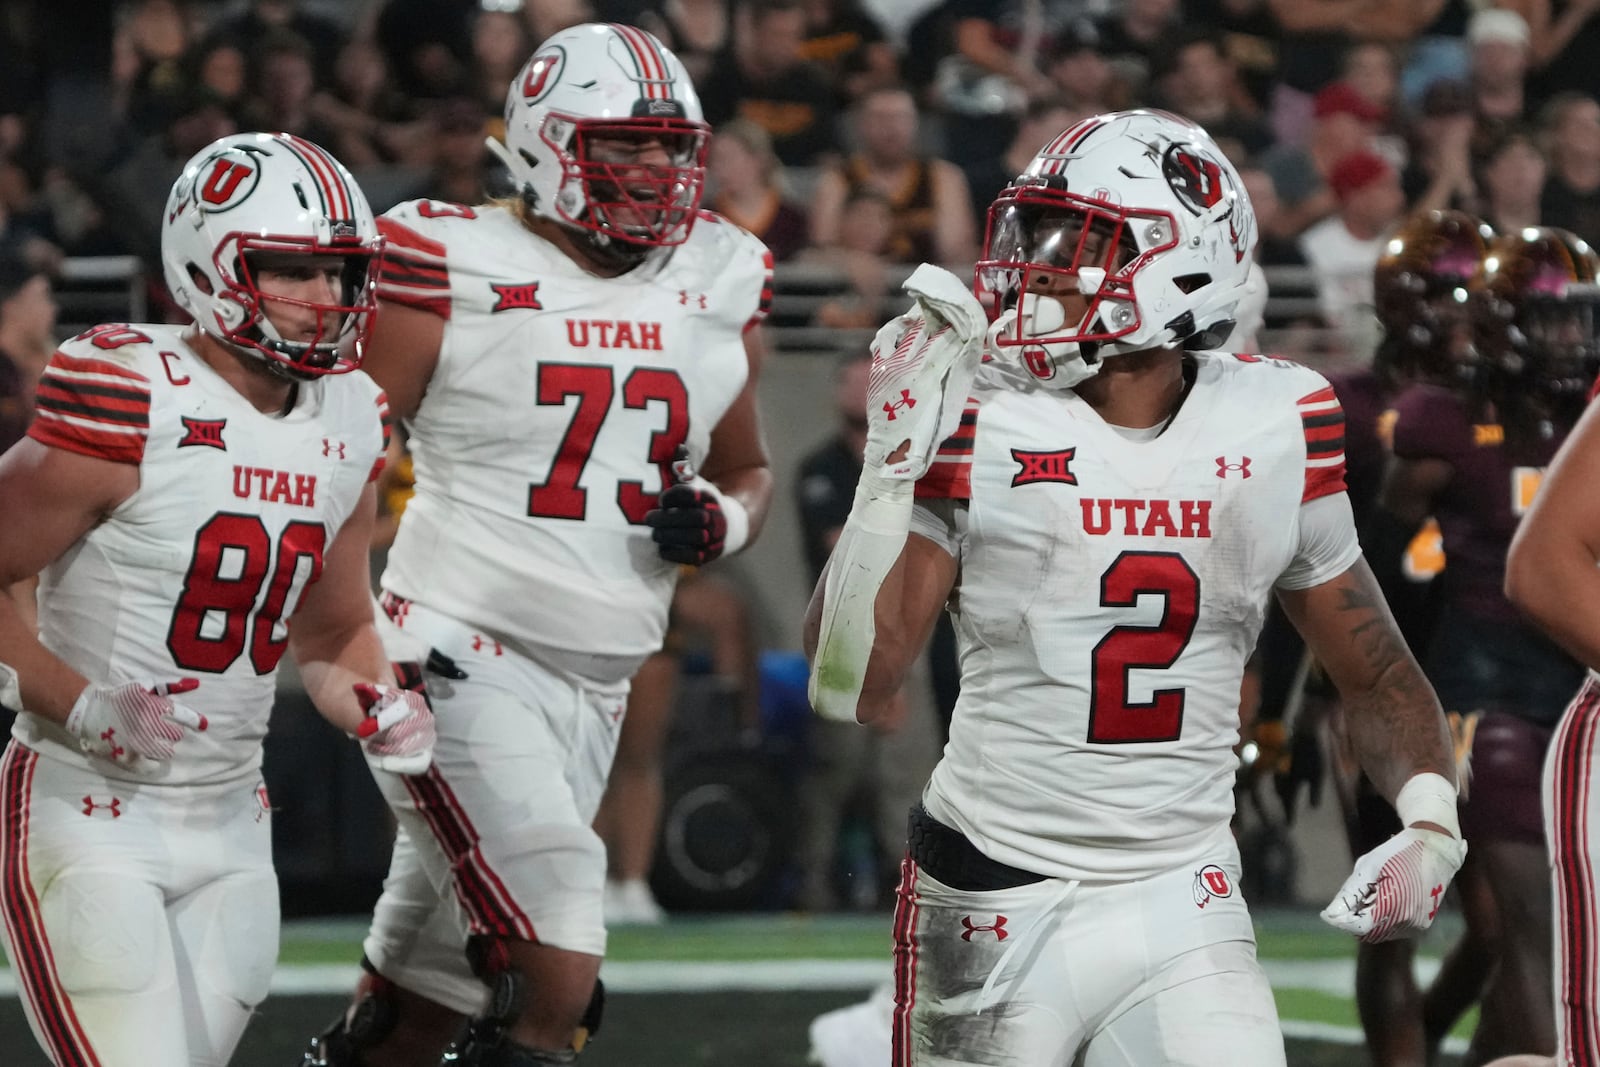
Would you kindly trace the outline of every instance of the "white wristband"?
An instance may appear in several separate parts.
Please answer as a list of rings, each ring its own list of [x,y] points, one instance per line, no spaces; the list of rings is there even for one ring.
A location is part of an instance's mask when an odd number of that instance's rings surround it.
[[[719,503],[725,517],[726,527],[723,555],[730,556],[740,551],[748,543],[750,535],[750,518],[747,508],[738,500],[730,495],[718,492]]]
[[[1441,775],[1430,771],[1411,776],[1396,796],[1395,808],[1403,825],[1410,826],[1420,822],[1429,822],[1443,827],[1459,840],[1461,836],[1457,807],[1458,796],[1456,788]]]

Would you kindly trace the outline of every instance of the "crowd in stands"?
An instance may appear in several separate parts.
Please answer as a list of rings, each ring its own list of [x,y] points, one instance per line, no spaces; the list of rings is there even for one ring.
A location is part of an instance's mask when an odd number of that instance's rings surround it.
[[[1582,58],[1600,46],[1597,0],[1178,0],[378,0],[346,4],[305,0],[128,0],[82,5],[65,24],[45,2],[7,4],[0,28],[0,254],[49,273],[64,257],[127,253],[154,264],[161,202],[183,159],[230,129],[281,128],[325,145],[355,170],[377,211],[414,196],[470,202],[495,189],[494,163],[480,143],[498,128],[506,83],[535,43],[562,26],[597,17],[651,28],[685,60],[715,130],[709,203],[767,240],[780,261],[820,263],[845,284],[807,311],[812,326],[869,327],[877,322],[897,264],[931,260],[959,266],[972,262],[982,241],[985,205],[1046,139],[1088,114],[1128,106],[1163,107],[1205,126],[1246,174],[1264,222],[1260,257],[1268,268],[1301,267],[1309,298],[1280,326],[1337,327],[1335,345],[1358,354],[1370,339],[1354,310],[1371,304],[1370,273],[1386,234],[1410,211],[1451,206],[1482,216],[1499,228],[1554,224],[1600,242],[1600,108]]]

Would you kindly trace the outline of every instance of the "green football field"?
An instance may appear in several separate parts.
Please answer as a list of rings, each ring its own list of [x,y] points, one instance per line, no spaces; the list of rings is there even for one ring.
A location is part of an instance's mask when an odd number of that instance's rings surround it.
[[[584,1058],[585,1067],[755,1063],[798,1066],[805,1063],[807,1025],[817,1013],[853,1002],[890,975],[889,915],[861,916],[774,915],[677,917],[663,927],[614,929],[604,973],[612,995],[606,1031]],[[1292,1064],[1351,1067],[1365,1062],[1352,998],[1354,946],[1351,940],[1323,925],[1310,910],[1265,911],[1257,916],[1258,951],[1276,992]],[[274,990],[233,1061],[241,1067],[294,1067],[303,1039],[337,1011],[354,977],[362,925],[351,920],[286,923]],[[43,1067],[45,1060],[32,1050],[12,979],[0,956],[0,1043],[8,1067]],[[1419,976],[1431,976],[1440,952],[1459,932],[1459,921],[1447,913],[1419,948]],[[1471,1015],[1459,1024],[1445,1051],[1459,1054],[1472,1024]]]

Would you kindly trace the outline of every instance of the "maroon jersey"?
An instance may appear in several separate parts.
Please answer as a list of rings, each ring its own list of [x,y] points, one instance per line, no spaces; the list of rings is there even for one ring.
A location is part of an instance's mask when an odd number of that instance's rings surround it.
[[[1440,459],[1450,464],[1454,473],[1435,503],[1447,565],[1446,594],[1449,607],[1482,618],[1507,620],[1521,618],[1502,592],[1506,555],[1518,522],[1531,503],[1543,473],[1564,438],[1564,432],[1522,444],[1516,457],[1510,454],[1501,425],[1487,418],[1475,422],[1464,399],[1447,388],[1426,384],[1409,386],[1396,401],[1392,443],[1395,456],[1404,459]]]
[[[1358,530],[1363,528],[1378,499],[1388,453],[1379,434],[1379,422],[1391,399],[1374,369],[1366,368],[1328,376],[1345,414],[1345,430],[1346,486]]]

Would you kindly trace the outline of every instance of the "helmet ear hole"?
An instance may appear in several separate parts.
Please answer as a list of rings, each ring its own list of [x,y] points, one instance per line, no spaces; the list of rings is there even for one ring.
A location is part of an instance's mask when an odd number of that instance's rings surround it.
[[[188,262],[186,266],[187,273],[191,281],[199,292],[208,296],[214,295],[214,288],[209,278],[194,262]]]
[[[1174,277],[1174,285],[1183,293],[1190,294],[1211,283],[1213,277],[1208,273],[1193,273]]]

